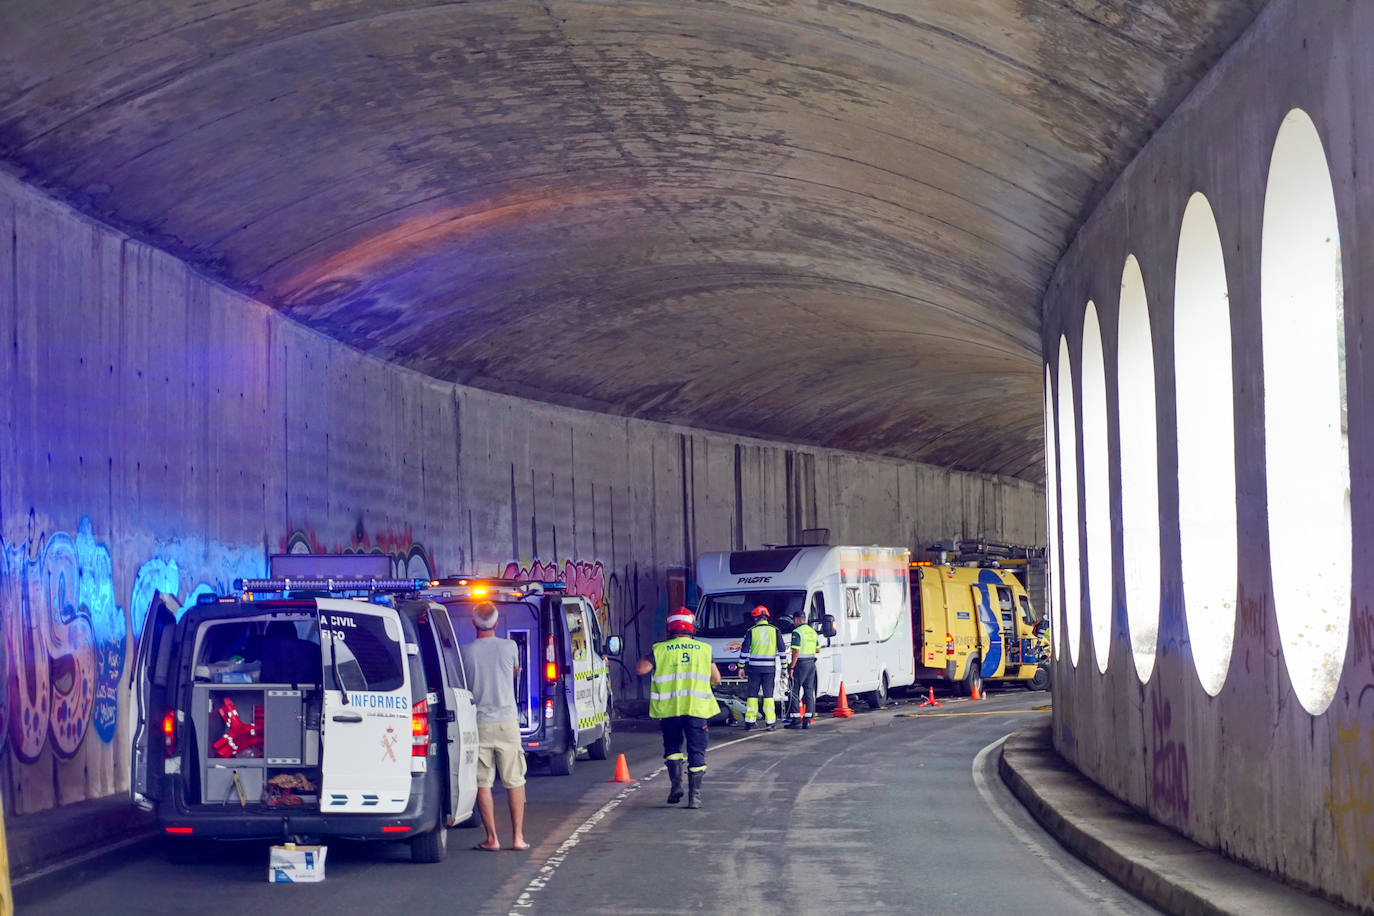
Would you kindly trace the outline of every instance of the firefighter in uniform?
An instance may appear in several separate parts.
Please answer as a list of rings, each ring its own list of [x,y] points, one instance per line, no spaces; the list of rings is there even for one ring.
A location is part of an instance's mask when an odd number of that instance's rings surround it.
[[[653,656],[640,659],[636,668],[639,675],[653,673],[650,691],[650,717],[659,720],[664,746],[664,757],[670,780],[669,804],[677,804],[683,796],[683,763],[687,764],[688,808],[701,808],[701,786],[706,766],[705,756],[708,742],[708,720],[720,712],[711,688],[722,679],[709,645],[693,638],[695,625],[693,612],[684,607],[670,614],[667,621],[668,638],[653,645]]]
[[[819,641],[817,631],[806,623],[805,613],[799,612],[793,615],[794,626],[791,636],[790,686],[789,721],[784,727],[788,729],[808,729],[815,712],[817,683],[816,662]],[[801,714],[801,703],[805,704],[805,714]]]
[[[760,604],[751,611],[751,615],[756,621],[741,642],[740,653],[740,663],[744,666],[747,680],[747,698],[745,720],[745,731],[753,728],[758,718],[760,697],[761,695],[765,728],[770,731],[775,728],[776,720],[774,694],[777,670],[777,656],[779,652],[779,631],[769,620],[769,609]]]

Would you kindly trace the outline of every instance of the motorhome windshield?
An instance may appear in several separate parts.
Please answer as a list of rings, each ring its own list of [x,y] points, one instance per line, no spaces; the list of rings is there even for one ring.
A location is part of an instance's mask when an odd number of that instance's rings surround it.
[[[702,596],[697,614],[696,635],[707,637],[727,637],[742,636],[754,622],[749,613],[760,604],[769,608],[771,622],[785,631],[791,630],[791,615],[804,610],[806,593],[802,590],[768,590],[719,593]]]

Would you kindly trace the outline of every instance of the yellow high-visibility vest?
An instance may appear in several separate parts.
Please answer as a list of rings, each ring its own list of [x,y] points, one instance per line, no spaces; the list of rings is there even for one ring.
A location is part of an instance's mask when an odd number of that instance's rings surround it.
[[[653,645],[654,663],[650,692],[650,717],[657,719],[681,716],[711,718],[719,713],[719,705],[713,695],[710,681],[712,657],[710,645],[689,637],[678,636]]]

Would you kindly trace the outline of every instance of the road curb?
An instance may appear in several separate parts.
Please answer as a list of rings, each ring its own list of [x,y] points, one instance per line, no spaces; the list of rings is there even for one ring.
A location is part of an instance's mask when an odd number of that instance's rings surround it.
[[[152,816],[133,807],[123,794],[100,799],[80,802],[32,814],[8,818],[6,822],[11,879],[15,886],[135,843],[153,840],[157,836]]]
[[[1024,728],[1005,739],[998,764],[999,775],[1022,804],[1060,843],[1125,888],[1167,912],[1189,916],[1288,914],[1330,914],[1355,912],[1283,883],[1270,874],[1239,864],[1180,835],[1106,792],[1078,771],[1053,749],[1049,724]]]

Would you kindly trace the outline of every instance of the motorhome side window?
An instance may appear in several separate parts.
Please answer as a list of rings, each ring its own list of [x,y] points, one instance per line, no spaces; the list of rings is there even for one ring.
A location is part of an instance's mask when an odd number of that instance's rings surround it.
[[[826,614],[823,592],[813,592],[810,601],[810,607],[807,616],[808,622],[822,622]]]
[[[386,631],[383,619],[371,614],[341,614],[331,611],[326,615],[329,619],[321,619],[321,633],[326,689],[342,689],[350,691],[385,691],[398,689],[404,682],[400,645]]]
[[[857,586],[846,588],[845,592],[846,612],[846,616],[850,618],[860,618],[862,615],[859,605],[859,590]]]

